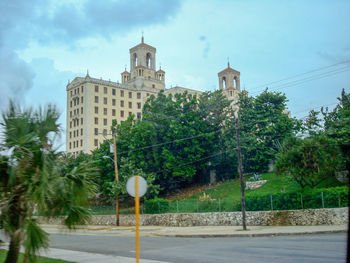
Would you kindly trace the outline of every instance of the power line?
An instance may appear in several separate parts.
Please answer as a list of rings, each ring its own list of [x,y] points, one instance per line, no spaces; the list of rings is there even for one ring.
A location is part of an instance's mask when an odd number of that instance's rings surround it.
[[[340,62],[326,66],[318,68],[308,71],[294,75],[284,78],[279,80],[266,83],[255,87],[250,90],[254,90],[258,88],[265,87],[269,85],[281,82],[287,80],[295,78],[301,76],[309,74],[315,72],[325,69],[350,62],[350,60],[345,60]]]

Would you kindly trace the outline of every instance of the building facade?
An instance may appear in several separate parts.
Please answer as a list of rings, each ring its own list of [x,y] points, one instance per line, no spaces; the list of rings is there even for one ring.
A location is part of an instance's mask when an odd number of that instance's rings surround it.
[[[66,87],[67,95],[67,110],[66,151],[75,155],[81,152],[85,153],[89,153],[96,148],[107,138],[111,138],[110,133],[110,128],[114,119],[120,124],[133,114],[136,118],[141,119],[143,105],[152,94],[156,95],[159,91],[164,90],[165,94],[171,94],[182,93],[186,91],[190,94],[199,96],[202,92],[181,87],[173,87],[169,89],[165,89],[165,72],[160,68],[156,71],[156,48],[144,43],[144,39],[142,36],[141,43],[130,49],[130,73],[126,69],[121,74],[121,82],[116,82],[93,78],[87,73],[85,77],[76,77],[73,81],[68,83]],[[229,64],[227,68],[218,73],[219,81],[219,87],[229,99],[237,100],[240,89],[239,72],[231,68]]]

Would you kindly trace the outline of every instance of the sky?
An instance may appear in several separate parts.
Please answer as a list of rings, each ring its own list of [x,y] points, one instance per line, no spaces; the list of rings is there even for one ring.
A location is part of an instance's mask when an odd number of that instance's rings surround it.
[[[305,117],[310,109],[317,109],[321,106],[334,107],[342,89],[350,92],[350,25],[349,20],[350,0],[296,0],[292,1],[274,0],[135,0],[59,0],[0,0],[0,112],[6,109],[9,99],[14,98],[22,105],[35,107],[49,103],[56,104],[62,114],[59,120],[64,131],[66,124],[66,84],[78,76],[85,76],[88,69],[90,77],[101,78],[113,81],[120,81],[120,73],[130,68],[129,49],[140,43],[143,31],[145,42],[157,48],[156,60],[157,68],[161,67],[166,73],[165,80],[167,88],[178,85],[183,87],[205,91],[213,91],[218,89],[218,72],[226,68],[228,60],[232,68],[241,72],[241,88],[247,90],[251,96],[255,96],[262,92],[267,86],[270,91],[277,91],[285,93],[288,99],[288,108],[293,116],[299,118]],[[61,144],[65,141],[63,133]]]

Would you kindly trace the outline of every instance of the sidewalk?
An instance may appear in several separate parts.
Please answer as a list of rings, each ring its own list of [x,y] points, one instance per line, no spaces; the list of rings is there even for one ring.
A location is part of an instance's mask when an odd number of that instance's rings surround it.
[[[246,237],[269,236],[292,235],[314,234],[333,233],[347,232],[347,225],[320,225],[318,226],[248,226],[246,231],[243,231],[242,226],[208,226],[186,227],[175,227],[153,226],[140,226],[140,236],[186,237],[199,238],[222,237]],[[62,226],[56,225],[41,225],[46,232],[51,233],[65,233],[91,235],[100,235],[135,236],[135,227],[118,226],[80,226],[74,231],[70,231]]]

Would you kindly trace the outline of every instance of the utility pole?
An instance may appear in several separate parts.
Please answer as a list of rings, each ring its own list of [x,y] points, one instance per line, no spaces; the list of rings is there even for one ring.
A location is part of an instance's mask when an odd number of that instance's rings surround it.
[[[236,131],[237,142],[238,162],[238,170],[240,178],[241,193],[241,197],[242,217],[242,222],[243,230],[247,230],[246,225],[245,203],[245,197],[244,193],[245,189],[243,177],[243,173],[241,151],[240,140],[239,121],[239,116],[237,113],[237,117],[235,121]]]
[[[113,133],[113,140],[114,156],[115,174],[116,183],[118,186],[119,179],[118,170],[117,161],[117,157],[116,140],[116,133]],[[117,192],[116,199],[116,225],[119,226],[119,195]]]

